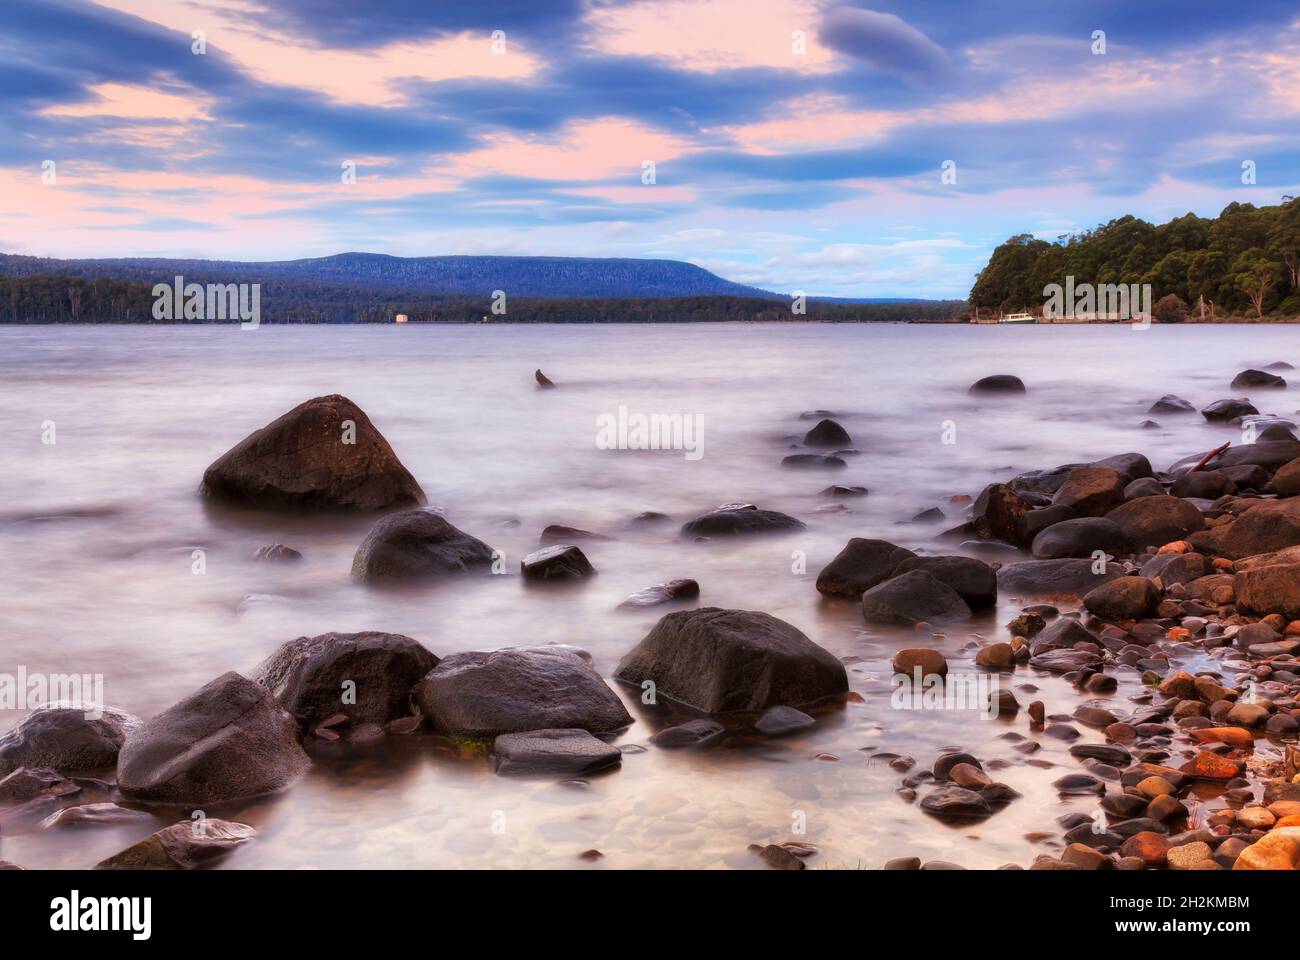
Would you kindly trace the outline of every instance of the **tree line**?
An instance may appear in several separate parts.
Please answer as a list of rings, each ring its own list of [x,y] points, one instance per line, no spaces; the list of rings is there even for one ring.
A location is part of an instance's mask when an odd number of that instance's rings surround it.
[[[970,298],[972,308],[1011,312],[1040,309],[1045,299],[1044,288],[1073,276],[1076,285],[1151,284],[1157,320],[1176,321],[1191,315],[1211,321],[1233,315],[1276,319],[1300,317],[1300,199],[1285,196],[1280,205],[1257,207],[1249,203],[1230,203],[1216,218],[1202,218],[1190,213],[1158,226],[1132,216],[1123,216],[1097,228],[1047,241],[1025,233],[1011,238],[996,248],[973,285]]]
[[[950,321],[966,309],[965,301],[924,301],[853,303],[807,300],[805,315],[794,313],[790,302],[753,297],[721,296],[556,299],[508,298],[504,315],[494,314],[490,299],[386,291],[347,285],[261,279],[260,303],[263,323],[393,323],[397,314],[407,315],[409,322],[640,323],[799,321],[842,322]],[[222,322],[230,321],[155,321],[153,283],[97,277],[42,275],[0,278],[0,324]]]

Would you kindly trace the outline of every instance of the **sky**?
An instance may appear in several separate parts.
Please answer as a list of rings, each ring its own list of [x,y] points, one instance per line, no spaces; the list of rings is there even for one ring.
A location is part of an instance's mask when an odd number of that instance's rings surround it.
[[[406,256],[461,254],[616,256],[688,260],[732,280],[786,293],[857,297],[963,297],[994,246],[1019,232],[1052,238],[1131,213],[1159,223],[1189,211],[1211,217],[1232,200],[1268,204],[1300,191],[1300,7],[1292,0],[1094,0],[913,0],[859,4],[810,0],[0,0],[0,252],[61,257],[164,256],[273,261],[359,250]],[[1241,182],[1246,160],[1254,164],[1255,184]]]

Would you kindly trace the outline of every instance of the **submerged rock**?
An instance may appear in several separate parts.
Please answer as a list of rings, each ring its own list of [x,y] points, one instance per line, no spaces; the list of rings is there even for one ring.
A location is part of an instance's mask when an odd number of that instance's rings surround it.
[[[610,541],[611,537],[582,529],[558,524],[552,524],[544,528],[539,538],[539,546],[547,546],[571,543],[576,540]]]
[[[539,388],[548,389],[555,388],[555,384],[538,368],[534,375],[535,380]]]
[[[825,596],[858,601],[865,591],[889,578],[901,563],[917,557],[912,551],[883,540],[853,538],[820,573],[816,582],[816,589]]]
[[[782,467],[801,469],[816,469],[823,468],[838,469],[846,467],[847,463],[841,457],[832,455],[804,454],[795,454],[784,457],[781,462]]]
[[[255,837],[258,831],[246,824],[213,818],[203,818],[197,820],[180,822],[165,828],[97,864],[95,869],[163,870],[186,870],[212,866]]]
[[[776,511],[762,510],[749,506],[732,507],[728,505],[684,524],[681,530],[682,536],[690,538],[775,533],[786,533],[806,529],[805,524],[795,518]]]
[[[613,676],[618,680],[638,688],[652,681],[656,695],[708,714],[762,710],[774,706],[806,707],[847,693],[847,675],[840,661],[793,626],[765,613],[709,607],[665,615],[643,640],[623,658]]]
[[[350,634],[334,633],[299,638],[286,642],[257,668],[252,678],[270,690],[281,704],[306,730],[337,714],[345,714],[352,724],[374,723],[382,725],[410,715],[410,693],[415,684],[437,665],[439,659],[414,639],[402,635],[377,632],[366,632]]]
[[[424,492],[365,413],[345,396],[329,395],[306,401],[263,428],[257,430],[212,463],[203,474],[202,490],[207,496],[268,509],[350,510],[369,511],[424,504]]]
[[[416,687],[415,699],[433,729],[448,736],[469,739],[489,739],[503,734],[555,729],[582,729],[594,733],[608,733],[627,727],[632,721],[618,696],[583,658],[562,648],[530,647],[454,654],[443,659]]]
[[[118,756],[117,773],[119,788],[129,799],[178,804],[208,804],[269,794],[287,787],[306,771],[310,762],[298,743],[296,723],[267,688],[236,673],[227,672],[130,733]]]
[[[585,729],[548,729],[501,735],[495,738],[492,748],[496,773],[504,775],[547,775],[561,777],[578,777],[619,765],[622,755],[618,748],[598,739]]]
[[[1173,394],[1166,394],[1159,399],[1148,409],[1148,413],[1163,414],[1188,413],[1196,412],[1194,406],[1187,401]]]
[[[698,582],[692,579],[677,579],[646,588],[631,595],[619,604],[619,608],[642,608],[682,600],[696,599],[700,591]]]
[[[373,526],[357,550],[352,565],[352,576],[363,582],[413,582],[457,574],[489,572],[493,558],[493,549],[485,543],[461,531],[440,515],[422,510],[413,510],[384,517]]]
[[[20,768],[48,768],[60,774],[89,773],[115,767],[121,747],[128,735],[140,727],[141,721],[132,715],[116,709],[94,705],[75,705],[56,703],[35,710],[0,738],[0,778]],[[102,712],[99,717],[86,716]]]
[[[678,749],[710,746],[719,741],[725,734],[725,728],[715,721],[704,719],[698,719],[667,728],[652,736],[649,741],[658,747],[666,749]]]
[[[252,556],[253,560],[277,562],[291,562],[301,560],[303,556],[300,552],[281,543],[275,543],[258,548]]]

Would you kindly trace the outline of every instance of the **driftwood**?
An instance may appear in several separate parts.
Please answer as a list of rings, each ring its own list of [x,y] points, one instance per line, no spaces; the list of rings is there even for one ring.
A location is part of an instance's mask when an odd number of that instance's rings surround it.
[[[1187,472],[1191,474],[1203,468],[1208,463],[1226,451],[1230,446],[1230,441],[1225,443],[1209,452],[1194,466]]]

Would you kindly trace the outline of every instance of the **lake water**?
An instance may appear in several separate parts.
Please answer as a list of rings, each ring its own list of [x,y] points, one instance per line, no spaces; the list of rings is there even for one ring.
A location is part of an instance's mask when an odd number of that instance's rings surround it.
[[[1300,365],[1300,330],[1290,326],[1024,327],[703,324],[674,326],[132,327],[0,327],[0,434],[6,455],[0,478],[0,671],[103,673],[107,703],[151,716],[226,670],[250,671],[285,639],[331,631],[387,630],[416,637],[435,653],[557,642],[582,645],[605,677],[664,611],[614,609],[630,592],[673,577],[697,578],[703,605],[763,610],[790,622],[847,662],[854,699],[799,736],[769,741],[739,738],[716,750],[629,753],[619,770],[576,785],[495,777],[485,756],[461,753],[432,737],[410,738],[371,753],[320,758],[306,778],[282,796],[215,812],[257,825],[261,836],[227,863],[235,867],[760,867],[746,845],[800,838],[819,847],[810,866],[878,867],[887,857],[912,854],[978,867],[1028,861],[1060,843],[1055,818],[1092,800],[1059,800],[1049,783],[1079,769],[1060,741],[1045,740],[1033,766],[1001,734],[1029,732],[1026,719],[987,721],[965,711],[903,712],[889,708],[889,657],[901,645],[939,646],[955,670],[970,669],[974,638],[1002,639],[1019,603],[1003,596],[996,611],[934,637],[865,627],[855,606],[823,603],[813,581],[850,536],[881,537],[930,553],[953,552],[931,538],[964,517],[951,498],[1018,472],[1138,450],[1158,469],[1240,435],[1196,416],[1160,417],[1161,429],[1140,429],[1151,401],[1171,391],[1199,406],[1227,396],[1235,372],[1281,359]],[[209,509],[196,491],[204,468],[234,443],[305,399],[342,392],[363,408],[447,518],[509,557],[510,575],[463,579],[405,593],[373,592],[350,581],[350,562],[370,520],[308,520]],[[944,745],[1008,764],[994,775],[1025,795],[979,826],[949,828],[895,795],[902,777],[872,753],[909,754],[927,768]],[[640,511],[664,511],[679,523],[734,499],[789,513],[809,524],[797,536],[726,543],[678,542],[673,524],[660,533],[627,533],[625,523]],[[618,538],[582,545],[600,575],[574,588],[525,591],[516,567],[548,523],[570,524]],[[87,867],[154,829],[138,826],[5,835],[0,856],[33,867]],[[628,413],[700,415],[704,455],[597,448],[597,417]],[[809,425],[800,412],[832,409],[860,451],[842,471],[793,471],[778,464]],[[1081,696],[1060,680],[1021,667],[1006,681],[1022,702],[1041,697],[1050,712],[1071,713]],[[965,390],[981,375],[1017,373],[1030,393],[1011,399],[972,399]],[[828,483],[863,484],[872,492],[841,513],[816,512]],[[657,727],[627,690],[619,690],[637,721],[617,742],[644,744]],[[304,553],[299,565],[253,563],[255,548],[279,540]],[[1255,394],[1260,411],[1293,415],[1295,389]],[[1130,673],[1107,703],[1123,712],[1136,686]],[[945,522],[906,522],[935,505],[948,513]],[[531,374],[540,366],[560,387],[539,392]],[[192,572],[194,549],[206,551],[206,573]],[[606,855],[591,865],[577,855],[594,847]],[[0,711],[0,731],[23,717]]]

